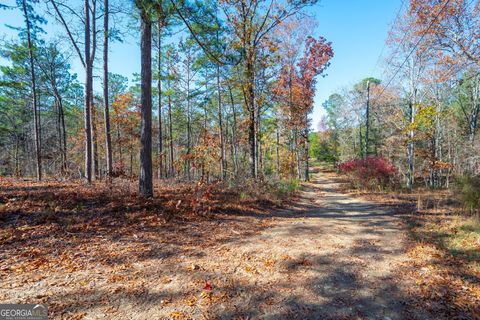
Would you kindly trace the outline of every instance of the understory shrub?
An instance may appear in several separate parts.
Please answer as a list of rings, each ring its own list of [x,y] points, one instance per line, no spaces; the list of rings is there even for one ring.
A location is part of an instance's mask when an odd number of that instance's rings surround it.
[[[391,162],[385,158],[380,156],[370,156],[365,159],[353,159],[339,164],[338,169],[341,173],[348,175],[354,187],[361,189],[383,189],[392,186],[397,175],[397,170]]]
[[[275,191],[278,197],[282,199],[290,197],[293,194],[299,189],[300,185],[300,184],[299,180],[295,179],[290,179],[292,180],[285,180],[276,182],[278,183],[272,184],[273,191],[274,190]]]
[[[112,168],[112,176],[115,177],[126,177],[126,167],[124,163],[120,161],[118,162],[114,162]]]
[[[232,189],[238,190],[239,194],[241,200],[256,200],[262,202],[268,201],[276,204],[280,204],[291,197],[300,187],[300,182],[296,179],[286,180],[269,179],[261,181],[246,181],[238,185],[231,185]]]
[[[466,213],[471,214],[480,214],[480,175],[472,176],[474,175],[465,175],[455,178],[455,192],[464,209]]]

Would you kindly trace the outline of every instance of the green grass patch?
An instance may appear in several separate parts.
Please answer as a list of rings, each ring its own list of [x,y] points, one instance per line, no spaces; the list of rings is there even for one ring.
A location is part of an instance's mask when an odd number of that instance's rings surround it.
[[[425,225],[425,238],[429,238],[453,255],[464,260],[473,267],[476,271],[480,271],[480,221],[476,218],[471,218],[467,219],[462,216],[454,216],[450,221],[446,221],[442,223],[437,223],[431,222]]]

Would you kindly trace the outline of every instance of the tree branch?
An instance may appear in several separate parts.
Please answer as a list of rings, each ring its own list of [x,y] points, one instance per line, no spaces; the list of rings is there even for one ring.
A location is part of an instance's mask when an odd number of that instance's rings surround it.
[[[55,0],[50,0],[50,2],[53,6],[57,15],[60,20],[61,23],[64,27],[70,40],[76,51],[83,67],[87,67],[83,56],[76,42],[73,37],[71,32],[62,14],[59,9]]]

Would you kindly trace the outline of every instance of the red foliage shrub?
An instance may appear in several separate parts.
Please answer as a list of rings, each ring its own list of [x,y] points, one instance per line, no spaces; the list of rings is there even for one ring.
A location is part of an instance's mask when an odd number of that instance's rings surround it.
[[[112,177],[126,177],[126,167],[124,163],[119,161],[120,162],[114,162],[112,168]]]
[[[353,159],[339,164],[338,168],[340,172],[350,176],[354,185],[358,187],[371,189],[380,187],[383,188],[390,186],[397,174],[397,170],[391,162],[385,158],[380,156],[370,156],[365,159]]]

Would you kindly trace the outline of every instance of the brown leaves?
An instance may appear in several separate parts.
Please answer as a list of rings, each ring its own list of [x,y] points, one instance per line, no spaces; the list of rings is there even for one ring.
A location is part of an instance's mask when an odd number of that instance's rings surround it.
[[[237,192],[220,184],[177,184],[157,186],[155,198],[145,201],[137,197],[135,188],[130,188],[128,180],[116,179],[109,186],[97,181],[90,187],[78,182],[67,183],[50,181],[40,183],[10,180],[0,182],[2,189],[0,196],[4,205],[0,213],[0,246],[0,297],[7,302],[18,294],[25,296],[38,296],[37,302],[48,303],[53,318],[91,316],[91,307],[98,304],[109,319],[120,307],[114,302],[128,296],[135,301],[149,298],[149,292],[144,281],[148,279],[151,285],[164,289],[178,286],[177,275],[162,271],[172,270],[181,263],[180,255],[187,255],[242,235],[251,233],[264,227],[265,223],[246,224],[230,218],[221,213],[233,209],[235,213],[259,211],[254,196],[249,200],[241,200]],[[187,267],[175,270],[199,281],[188,285],[189,290],[183,298],[167,294],[161,297],[162,305],[173,309],[186,298],[183,307],[208,306],[216,303],[226,295],[217,278],[207,276],[206,266],[188,262]],[[178,317],[191,318],[188,314],[180,309]],[[98,296],[113,297],[112,299],[98,300]],[[216,220],[204,213],[216,213]],[[30,294],[31,288],[35,288],[35,295]]]
[[[470,280],[480,277],[480,271],[470,268],[468,261],[463,261],[461,256],[454,256],[444,246],[449,235],[458,233],[452,226],[452,221],[437,221],[434,216],[424,216],[420,219],[413,217],[417,222],[416,227],[411,229],[418,242],[412,242],[408,252],[409,260],[404,264],[402,276],[403,281],[414,281],[410,291],[412,297],[411,304],[421,309],[425,309],[439,317],[443,315],[448,318],[454,315],[469,315],[476,319],[480,314],[480,283]],[[435,235],[443,232],[447,233],[440,238]]]

